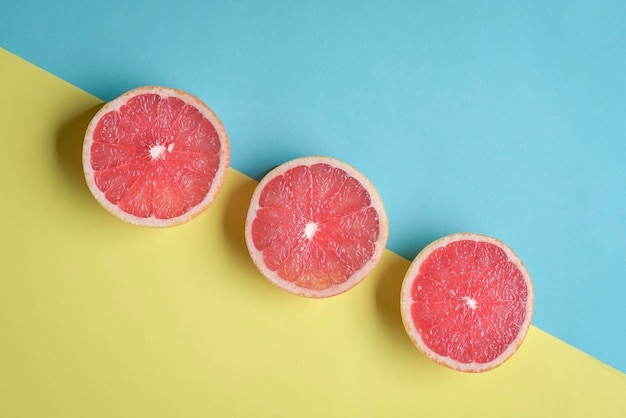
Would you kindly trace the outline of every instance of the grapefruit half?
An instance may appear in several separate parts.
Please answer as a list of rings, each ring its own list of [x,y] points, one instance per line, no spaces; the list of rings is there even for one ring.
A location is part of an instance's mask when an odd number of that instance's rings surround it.
[[[480,372],[492,369],[500,365],[513,355],[523,341],[530,327],[533,307],[533,289],[531,279],[522,262],[509,247],[498,239],[483,235],[470,233],[460,233],[444,237],[430,244],[415,257],[403,281],[401,293],[401,315],[407,333],[417,348],[431,360],[453,369],[466,372]]]
[[[216,197],[224,182],[228,169],[230,158],[229,140],[222,123],[209,107],[197,98],[183,91],[164,87],[148,86],[134,89],[107,103],[98,111],[89,124],[85,136],[82,155],[85,178],[91,192],[99,203],[110,212],[125,221],[142,226],[163,227],[177,225],[192,219],[208,207]]]
[[[291,293],[305,297],[322,298],[340,294],[353,287],[364,279],[378,263],[383,253],[388,235],[388,227],[386,215],[382,202],[374,187],[363,174],[342,161],[327,157],[302,157],[283,164],[269,172],[260,182],[253,193],[245,225],[246,244],[253,261],[262,274],[273,284]]]

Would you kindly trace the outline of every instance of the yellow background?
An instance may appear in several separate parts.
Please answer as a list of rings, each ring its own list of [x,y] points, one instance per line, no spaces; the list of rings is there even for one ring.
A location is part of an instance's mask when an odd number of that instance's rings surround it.
[[[1,205],[0,328],[0,417],[336,417],[445,416],[626,417],[626,376],[534,327],[517,354],[497,370],[477,375],[458,373],[436,365],[419,354],[405,335],[399,314],[399,286],[410,262],[388,251],[372,275],[348,293],[327,300],[309,300],[293,296],[272,286],[260,276],[247,255],[243,234],[245,213],[256,182],[231,168],[224,189],[207,212],[187,224],[169,229],[146,229],[125,224],[107,213],[91,196],[83,180],[80,158],[83,131],[100,104],[100,100],[0,49],[0,123],[2,137],[0,189],[4,197]]]

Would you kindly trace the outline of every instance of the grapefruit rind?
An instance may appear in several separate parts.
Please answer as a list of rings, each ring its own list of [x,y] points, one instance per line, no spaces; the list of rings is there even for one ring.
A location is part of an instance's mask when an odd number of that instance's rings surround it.
[[[228,136],[222,123],[215,113],[207,105],[194,95],[174,88],[159,86],[144,86],[135,88],[104,104],[93,117],[88,126],[85,135],[82,153],[82,161],[85,179],[88,187],[96,200],[109,212],[115,216],[133,225],[152,227],[167,227],[179,225],[189,221],[197,216],[207,209],[216,198],[224,183],[228,172],[230,161],[230,148]],[[181,100],[186,104],[193,106],[213,125],[218,135],[220,143],[219,158],[219,165],[207,194],[201,202],[193,206],[186,212],[181,215],[169,218],[141,217],[125,212],[118,206],[107,199],[104,192],[97,187],[95,180],[95,172],[91,163],[91,156],[94,131],[102,117],[112,111],[117,111],[132,98],[144,94],[156,94],[163,98],[174,97]]]
[[[278,166],[268,172],[259,183],[253,193],[245,224],[245,234],[246,244],[254,264],[264,277],[275,286],[295,295],[308,298],[327,298],[341,294],[351,289],[366,278],[378,264],[384,252],[388,236],[388,219],[381,199],[372,183],[358,170],[342,161],[331,157],[321,156],[308,156],[294,159]],[[321,290],[304,288],[282,278],[274,271],[268,268],[264,262],[263,252],[258,250],[253,242],[252,233],[252,224],[260,207],[259,202],[261,194],[266,186],[271,180],[293,168],[304,165],[310,166],[322,163],[342,170],[361,183],[370,195],[371,205],[377,212],[379,223],[379,234],[372,257],[359,269],[352,274],[347,280],[339,284]]]
[[[411,340],[418,350],[428,358],[436,363],[454,370],[471,373],[487,372],[503,364],[515,353],[523,342],[530,328],[532,318],[534,299],[533,285],[528,271],[520,259],[507,245],[497,238],[475,233],[457,233],[442,237],[426,246],[413,260],[403,280],[401,291],[401,318],[406,331]],[[412,290],[413,284],[422,264],[434,251],[451,243],[463,240],[492,243],[504,251],[509,259],[521,272],[527,287],[526,314],[516,337],[501,354],[491,361],[483,363],[475,362],[464,363],[439,354],[428,347],[414,323],[412,317],[411,307],[415,302],[412,297]]]

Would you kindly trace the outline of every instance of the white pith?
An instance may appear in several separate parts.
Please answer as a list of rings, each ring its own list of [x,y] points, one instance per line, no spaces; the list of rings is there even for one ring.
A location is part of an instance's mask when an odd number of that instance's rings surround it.
[[[469,296],[466,296],[461,299],[465,300],[466,304],[470,309],[475,310],[477,307],[477,303],[475,299]]]
[[[163,158],[165,153],[166,147],[162,145],[156,145],[150,148],[150,155],[153,161],[154,160],[155,160]]]
[[[310,240],[313,238],[317,230],[317,224],[313,222],[310,222],[306,224],[303,235],[306,238]]]

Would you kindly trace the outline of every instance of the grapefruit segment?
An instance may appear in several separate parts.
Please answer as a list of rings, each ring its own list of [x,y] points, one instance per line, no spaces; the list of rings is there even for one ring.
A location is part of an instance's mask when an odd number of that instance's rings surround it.
[[[346,180],[331,197],[327,205],[323,206],[325,210],[320,213],[321,219],[334,219],[351,214],[361,209],[369,207],[371,203],[369,193],[357,179],[351,177]]]
[[[313,181],[312,185],[313,199],[322,203],[319,209],[327,209],[328,206],[328,202],[345,182],[348,177],[346,172],[338,168],[325,164],[315,164],[310,167],[312,180]]]
[[[95,126],[93,135],[98,138],[100,143],[121,144],[127,144],[129,133],[122,127],[122,123],[120,117],[119,112],[110,112],[101,116],[100,122]]]
[[[157,117],[153,130],[154,134],[163,135],[168,134],[169,130],[173,124],[180,111],[181,111],[185,104],[182,100],[180,100],[175,97],[168,97],[166,98],[162,98],[159,103],[157,109]]]
[[[145,126],[152,126],[157,116],[157,110],[160,100],[160,96],[156,94],[142,94],[130,98],[120,109],[119,113],[122,125],[128,134],[143,134]]]
[[[111,168],[107,168],[94,172],[94,182],[99,191],[105,194],[106,200],[116,206],[129,191],[133,185],[143,177],[147,175],[146,171],[150,162],[146,159],[138,159],[121,166],[115,166]]]
[[[93,144],[92,149],[92,163],[94,170],[101,171],[110,168],[120,167],[143,159],[147,162],[148,158],[143,151],[135,147],[130,147],[126,145],[106,142],[98,142]]]
[[[176,89],[161,87],[141,87],[130,91],[104,105],[94,117],[87,130],[83,147],[83,166],[88,187],[100,204],[116,216],[130,223],[146,226],[172,226],[188,221],[206,209],[216,197],[225,179],[229,165],[230,153],[228,138],[222,124],[211,109],[194,96]]]
[[[521,261],[509,247],[497,239],[483,235],[466,233],[449,235],[430,244],[415,257],[403,281],[401,296],[401,312],[406,331],[417,348],[428,357],[436,362],[456,370],[471,372],[482,372],[499,366],[513,354],[524,340],[530,326],[533,306],[533,290],[530,276]]]
[[[151,171],[144,172],[138,175],[130,187],[126,190],[117,203],[117,206],[126,213],[132,213],[139,217],[147,218],[153,215],[155,206],[148,203],[153,201],[154,194],[154,190],[151,186],[154,182],[154,172],[150,170]]]
[[[246,242],[251,256],[256,266],[270,282],[292,293],[307,297],[327,297],[339,294],[351,288],[364,279],[380,260],[388,237],[386,213],[376,191],[369,181],[355,169],[340,161],[326,157],[304,157],[286,163],[274,169],[263,178],[253,194],[246,222]]]

